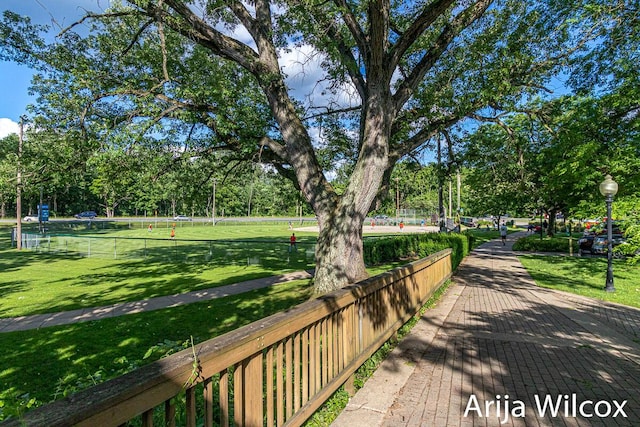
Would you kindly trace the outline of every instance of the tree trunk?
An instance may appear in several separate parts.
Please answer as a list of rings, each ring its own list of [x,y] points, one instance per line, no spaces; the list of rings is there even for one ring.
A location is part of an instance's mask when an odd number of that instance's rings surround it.
[[[353,283],[368,277],[363,258],[362,229],[364,221],[363,217],[359,215],[352,216],[335,216],[328,223],[321,225],[316,248],[316,270],[314,280],[314,294],[320,295],[342,287],[348,284]]]
[[[549,237],[553,237],[555,233],[555,229],[556,219],[557,209],[553,208],[549,210],[549,216],[548,223],[547,234]]]
[[[339,196],[337,206],[333,211],[317,210],[320,229],[316,253],[316,272],[314,282],[314,293],[321,294],[340,288],[368,277],[365,266],[363,252],[362,231],[365,218],[377,194],[388,166],[390,125],[392,116],[388,113],[384,103],[391,98],[382,93],[376,98],[382,102],[368,104],[359,159],[343,195]]]

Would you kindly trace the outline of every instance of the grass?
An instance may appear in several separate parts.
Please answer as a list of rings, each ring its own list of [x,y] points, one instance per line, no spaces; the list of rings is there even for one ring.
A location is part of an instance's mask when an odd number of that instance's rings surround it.
[[[89,385],[94,381],[116,376],[140,364],[147,363],[162,356],[162,352],[156,352],[144,360],[144,356],[150,348],[166,341],[181,343],[193,336],[195,342],[200,342],[227,332],[298,304],[309,298],[308,281],[293,281],[287,283],[234,296],[177,307],[83,323],[25,331],[0,334],[0,389],[0,401],[27,400],[32,398],[43,404]],[[16,407],[15,403],[6,407]]]
[[[483,228],[469,228],[464,232],[470,234],[474,236],[474,240],[473,245],[474,248],[482,244],[492,240],[500,238],[500,234],[498,230],[492,230],[487,231]]]
[[[575,233],[571,236],[571,240],[565,233],[558,233],[553,236],[544,235],[541,239],[540,234],[531,234],[521,238],[515,243],[513,249],[517,251],[531,251],[546,252],[569,253],[571,249],[574,253],[578,253],[579,249],[578,241],[583,234]]]
[[[290,233],[286,225],[242,225],[221,227],[185,226],[185,238],[218,239],[212,254],[209,243],[202,249],[201,254],[211,254],[208,258],[202,257],[178,257],[174,259],[150,258],[127,258],[70,256],[58,253],[42,253],[26,250],[19,252],[9,247],[8,239],[0,241],[0,317],[11,317],[108,305],[119,302],[132,301],[214,287],[289,272],[313,268],[313,245],[315,238],[314,233],[299,233],[301,243],[297,252],[288,254],[287,238]],[[147,230],[111,230],[92,240],[95,251],[98,241],[107,242],[112,246],[114,241],[127,242],[123,237],[147,236]],[[187,241],[178,241],[182,252],[194,253],[198,244]],[[175,242],[164,239],[158,241],[168,246],[163,251],[173,255]],[[69,240],[86,242],[90,237],[68,236]]]
[[[104,306],[120,302],[141,300],[153,297],[215,287],[257,278],[271,276],[288,271],[309,269],[313,265],[305,258],[280,268],[238,264],[220,265],[172,262],[151,262],[140,260],[108,260],[76,257],[70,258],[44,254],[22,253],[11,253],[7,250],[0,250],[0,263],[3,267],[0,273],[0,317],[11,317],[42,313],[56,312],[88,307]]]
[[[298,304],[310,297],[310,281],[304,280],[290,282],[240,295],[167,309],[83,323],[33,330],[0,334],[0,420],[10,415],[16,416],[29,406],[42,404],[115,376],[161,357],[168,347],[176,347],[193,336],[196,342],[201,342]],[[102,305],[223,285],[253,278],[308,268],[313,266],[302,248],[290,256],[285,248],[279,256],[265,257],[268,261],[253,264],[242,262],[280,238],[286,243],[290,232],[286,224],[277,226],[261,224],[219,227],[184,226],[180,234],[187,238],[224,238],[230,247],[239,240],[249,241],[244,250],[218,258],[220,262],[174,262],[132,259],[91,258],[24,251],[18,252],[10,248],[7,233],[1,233],[0,245],[0,317],[59,311]],[[99,231],[110,239],[147,236],[148,230],[124,230]],[[295,232],[301,242],[316,242],[314,233]],[[370,272],[372,276],[401,264],[375,266]],[[144,358],[151,348],[151,357]]]
[[[539,256],[527,255],[519,257],[522,263],[539,286],[572,293],[584,296],[640,308],[640,266],[632,265],[620,260],[614,260],[614,276],[616,292],[608,293],[603,290],[606,278],[607,262],[606,258],[591,257],[587,258],[554,256]]]
[[[52,245],[58,252],[17,251],[9,247],[8,232],[0,242],[0,318],[65,311],[89,307],[105,306],[113,304],[216,287],[293,271],[307,270],[314,267],[314,250],[317,234],[313,232],[295,231],[298,238],[298,251],[288,253],[290,231],[286,223],[216,225],[198,225],[188,222],[176,222],[178,240],[169,240],[167,228],[154,228],[150,234],[142,223],[133,223],[132,228],[66,230],[65,234],[54,237]]]

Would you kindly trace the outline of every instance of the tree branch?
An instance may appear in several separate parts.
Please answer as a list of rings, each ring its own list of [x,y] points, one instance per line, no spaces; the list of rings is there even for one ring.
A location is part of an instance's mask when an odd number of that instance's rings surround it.
[[[412,24],[401,36],[390,52],[389,59],[389,65],[393,70],[397,67],[402,57],[408,49],[438,17],[440,17],[456,0],[436,0],[435,2],[427,4],[419,15]]]
[[[395,111],[399,111],[401,108],[411,96],[418,85],[427,73],[446,50],[453,40],[466,28],[482,16],[493,0],[479,0],[458,14],[449,24],[445,26],[433,45],[424,55],[405,80],[400,85],[394,97]]]
[[[180,0],[164,0],[164,3],[176,12],[185,22],[182,24],[163,9],[159,9],[151,4],[147,4],[146,13],[157,20],[161,20],[171,27],[175,31],[181,34],[191,40],[206,47],[215,53],[225,58],[235,62],[252,73],[257,74],[261,72],[261,68],[257,53],[245,45],[232,38],[225,35],[211,27],[202,19],[193,13],[186,3]]]

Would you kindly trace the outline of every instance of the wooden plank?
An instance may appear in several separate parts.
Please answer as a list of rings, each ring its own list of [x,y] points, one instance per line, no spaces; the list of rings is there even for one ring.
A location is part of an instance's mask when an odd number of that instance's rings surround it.
[[[165,402],[165,411],[164,409],[165,417],[165,424],[163,424],[167,427],[175,427],[176,423],[175,417],[176,413],[176,409],[174,404],[171,399],[170,399]]]
[[[244,424],[237,424],[249,427],[259,427],[263,426],[264,403],[263,398],[263,358],[260,352],[243,364],[243,387],[244,393],[243,404]]]
[[[196,427],[196,398],[195,393],[196,387],[194,386],[186,389],[185,394],[186,392],[186,427]]]
[[[244,371],[242,363],[235,365],[233,376],[233,397],[234,419],[234,424],[238,426],[244,426],[244,414],[243,409],[245,408],[244,395]]]
[[[142,414],[142,426],[145,427],[153,427],[154,424],[153,419],[154,411],[155,410],[151,409],[146,411]]]
[[[302,348],[301,359],[301,404],[304,405],[308,399],[309,395],[309,387],[310,381],[309,381],[311,365],[310,360],[310,346],[312,346],[311,336],[311,332],[314,328],[314,325],[310,325],[310,329],[306,329],[302,331],[301,344]]]
[[[230,417],[229,392],[229,374],[228,370],[225,370],[220,373],[219,388],[219,407],[221,415],[220,416],[220,427],[229,427]]]
[[[313,368],[311,372],[314,374],[314,379],[313,381],[314,385],[312,389],[313,394],[317,393],[321,389],[322,385],[321,379],[322,377],[322,371],[324,368],[321,362],[321,340],[322,338],[320,325],[316,325],[313,329],[313,344],[312,348],[313,354],[312,358]]]
[[[330,370],[328,352],[328,342],[329,344],[328,330],[329,318],[322,320],[321,324],[320,331],[321,336],[319,344],[321,355],[320,361],[322,374],[321,379],[321,387],[325,385],[328,381]]]
[[[204,404],[205,415],[204,422],[204,427],[213,427],[213,408],[214,402],[213,383],[211,378],[209,378],[204,381],[204,388],[203,392]]]
[[[283,426],[285,418],[284,409],[285,406],[284,399],[285,392],[284,387],[284,377],[285,373],[284,360],[284,342],[277,343],[276,352],[276,408],[277,426]]]
[[[293,375],[294,382],[293,386],[294,402],[294,412],[298,410],[301,406],[301,339],[301,334],[295,334],[293,341]]]
[[[274,427],[275,415],[274,393],[275,389],[274,374],[274,348],[270,347],[266,352],[265,357],[265,364],[266,382],[265,386],[266,398],[266,427]]]
[[[292,366],[293,358],[292,339],[290,338],[285,341],[285,411],[286,419],[290,418],[293,413],[293,382],[292,378],[293,372]]]

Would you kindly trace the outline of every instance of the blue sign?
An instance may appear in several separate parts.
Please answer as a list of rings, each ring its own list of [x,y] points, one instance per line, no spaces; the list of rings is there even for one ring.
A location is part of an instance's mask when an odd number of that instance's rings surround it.
[[[49,209],[48,204],[43,204],[39,206],[40,210],[39,208],[40,215],[39,213],[40,221],[44,222],[49,220]]]

